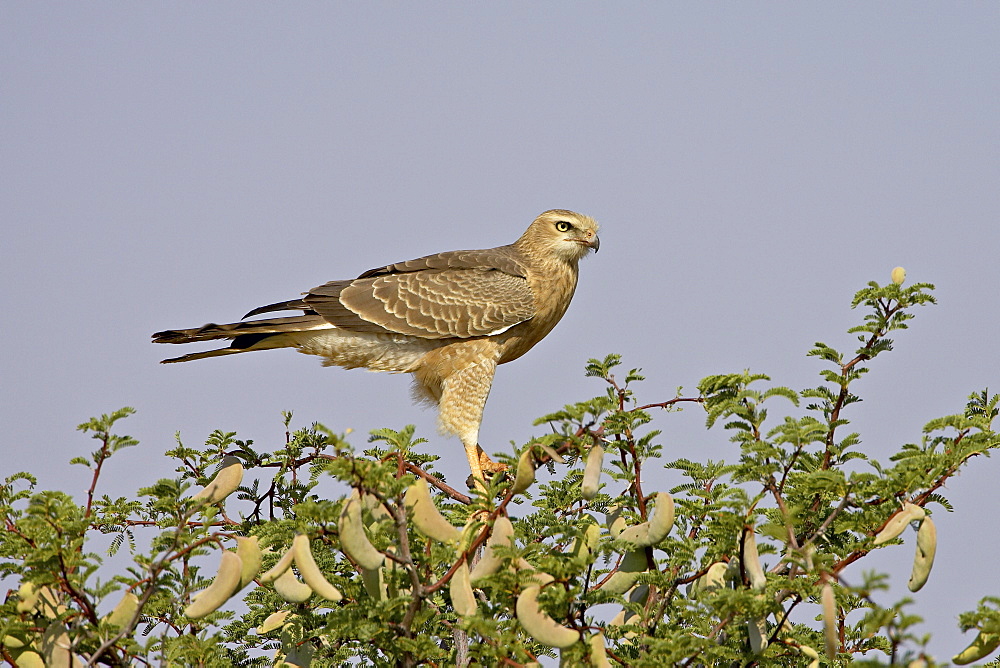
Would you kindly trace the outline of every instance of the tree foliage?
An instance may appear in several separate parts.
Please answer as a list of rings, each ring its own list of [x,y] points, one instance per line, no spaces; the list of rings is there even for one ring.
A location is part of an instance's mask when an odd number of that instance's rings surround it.
[[[411,428],[376,430],[360,452],[342,435],[317,424],[293,430],[286,412],[287,440],[275,450],[262,450],[230,433],[215,431],[200,449],[178,444],[166,453],[177,474],[142,487],[132,499],[98,494],[105,460],[137,442],[115,432],[133,409],[124,408],[78,426],[100,445],[90,456],[73,459],[94,473],[83,502],[62,491],[38,491],[31,473],[11,474],[0,488],[0,576],[14,585],[0,610],[1,656],[12,665],[186,665],[190,666],[485,665],[524,666],[558,657],[564,665],[701,666],[937,665],[913,629],[919,618],[906,611],[911,599],[885,604],[886,575],[861,571],[857,563],[875,550],[916,551],[911,589],[918,590],[933,564],[933,515],[952,510],[942,488],[962,467],[1000,445],[993,427],[1000,397],[984,390],[971,395],[964,412],[927,421],[920,443],[906,443],[883,462],[858,448],[862,437],[849,429],[848,409],[860,400],[853,385],[893,343],[888,334],[907,327],[916,307],[933,303],[932,285],[870,284],[856,294],[852,305],[863,310],[856,349],[848,354],[819,342],[808,353],[824,362],[819,385],[796,391],[750,371],[708,376],[695,395],[642,404],[640,370],[622,371],[619,355],[589,361],[585,374],[601,384],[601,394],[538,419],[551,429],[508,456],[509,474],[496,474],[484,492],[447,482]],[[655,411],[669,415],[688,403],[704,410],[709,433],[728,432],[733,454],[726,462],[683,459],[660,463],[664,444],[652,422]],[[1000,598],[986,597],[958,622],[979,634],[969,654],[988,656],[1000,641]],[[109,553],[128,552],[132,566],[112,574],[92,546],[101,534],[112,537]],[[683,481],[670,490],[649,488],[650,467],[665,467]],[[333,478],[344,492],[336,499],[318,492]]]

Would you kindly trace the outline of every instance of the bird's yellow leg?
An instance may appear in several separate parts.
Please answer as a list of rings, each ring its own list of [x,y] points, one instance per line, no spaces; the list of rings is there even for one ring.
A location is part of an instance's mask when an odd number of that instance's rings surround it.
[[[507,471],[509,467],[505,463],[494,462],[485,452],[481,447],[478,447],[479,462],[481,471],[485,474],[490,472],[490,474]]]
[[[485,491],[485,480],[483,470],[480,459],[481,450],[475,440],[469,441],[463,439],[463,445],[465,449],[471,472],[471,480],[473,485],[481,491]]]

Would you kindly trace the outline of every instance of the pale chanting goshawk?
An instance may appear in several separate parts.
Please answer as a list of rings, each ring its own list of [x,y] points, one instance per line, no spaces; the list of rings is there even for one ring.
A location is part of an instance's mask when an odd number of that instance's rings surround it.
[[[154,343],[184,343],[220,339],[231,339],[229,347],[163,360],[167,363],[261,350],[288,347],[324,358],[325,365],[414,374],[414,397],[438,404],[440,431],[458,435],[464,445],[473,477],[482,482],[484,470],[493,472],[497,467],[478,445],[479,428],[496,366],[519,358],[550,332],[567,310],[578,282],[578,260],[599,247],[598,224],[593,218],[566,210],[550,210],[539,215],[515,243],[491,249],[445,252],[369,270],[354,279],[332,281],[308,291],[302,298],[255,308],[243,318],[276,311],[302,311],[297,315],[154,333]]]

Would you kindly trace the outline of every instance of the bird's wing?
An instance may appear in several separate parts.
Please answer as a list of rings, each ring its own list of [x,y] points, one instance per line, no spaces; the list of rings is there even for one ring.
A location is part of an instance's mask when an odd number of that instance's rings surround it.
[[[475,337],[496,334],[535,316],[534,299],[527,282],[525,265],[510,246],[489,250],[442,253],[367,271],[354,281],[335,281],[313,289],[302,300],[309,308],[339,328],[361,332],[391,332],[430,339]]]

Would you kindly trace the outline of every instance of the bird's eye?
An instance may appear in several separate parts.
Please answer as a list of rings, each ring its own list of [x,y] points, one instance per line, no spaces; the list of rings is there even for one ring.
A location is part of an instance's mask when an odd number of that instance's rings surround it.
[[[569,222],[563,221],[559,221],[555,223],[556,229],[560,232],[566,232],[570,230],[572,226]]]

